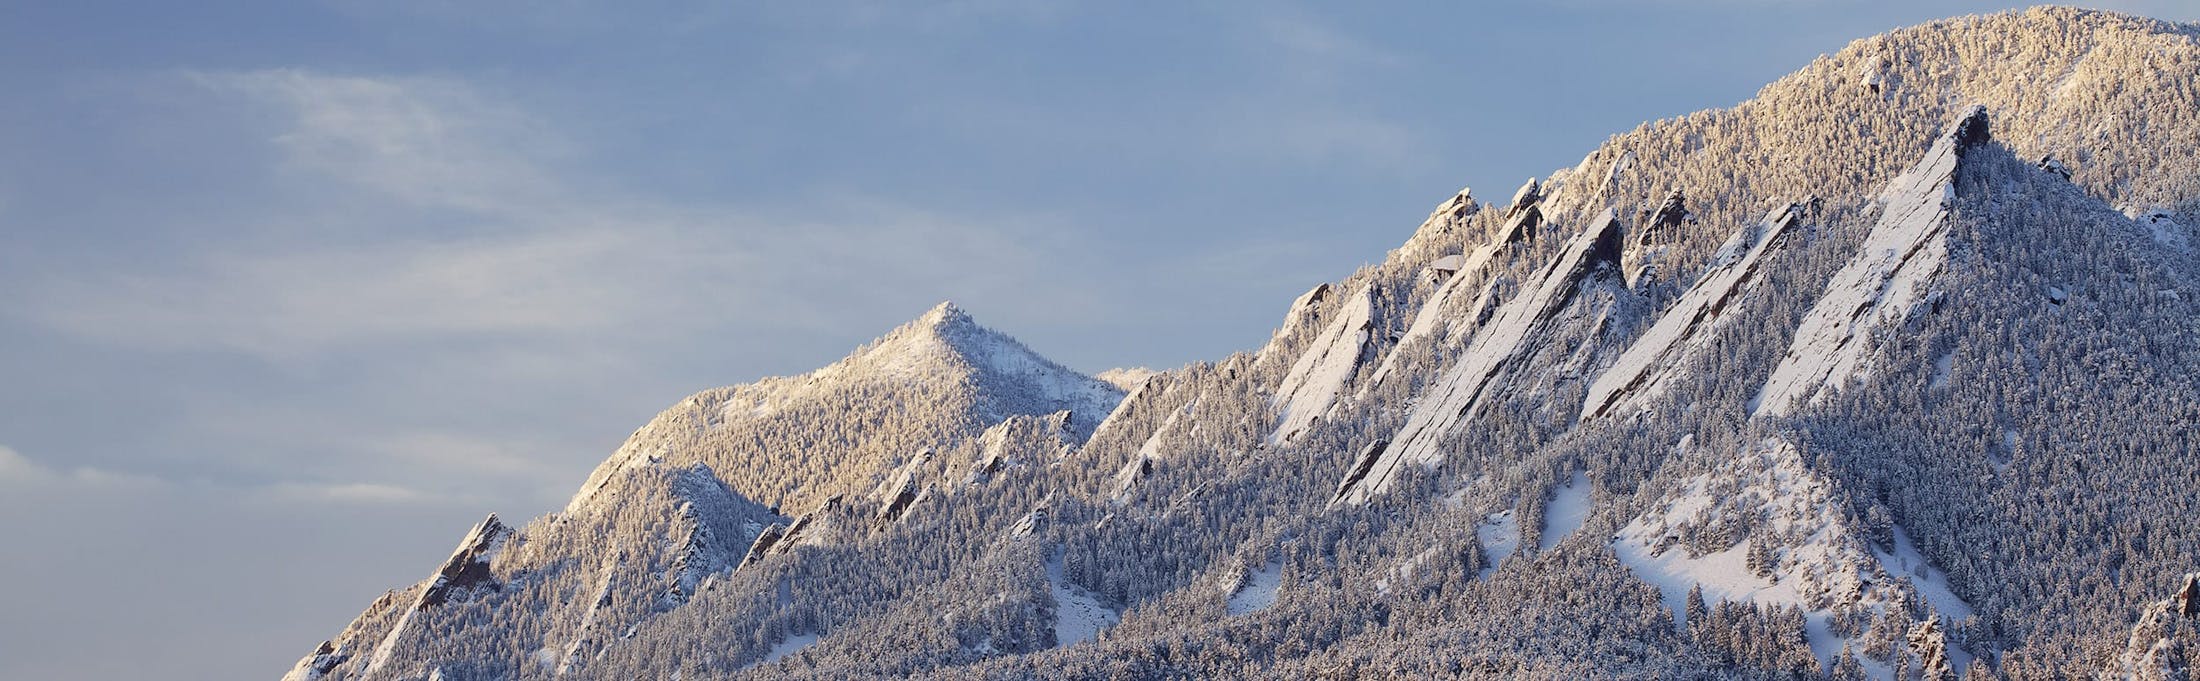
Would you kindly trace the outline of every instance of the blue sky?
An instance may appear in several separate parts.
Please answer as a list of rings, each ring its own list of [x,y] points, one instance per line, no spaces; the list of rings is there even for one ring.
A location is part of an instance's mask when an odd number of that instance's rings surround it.
[[[166,678],[272,678],[386,589],[421,579],[482,513],[526,518],[555,508],[630,430],[691,391],[818,367],[944,299],[1073,367],[1175,366],[1257,346],[1298,292],[1379,259],[1461,185],[1490,202],[1642,121],[1740,102],[1764,84],[1853,39],[1933,18],[2000,9],[1998,3],[1692,0],[1401,4],[961,2],[602,3],[585,0],[326,0],[318,2],[8,3],[0,14],[0,338],[0,584],[0,678],[104,678],[157,671]],[[2200,21],[2190,0],[2136,0],[2111,9]]]

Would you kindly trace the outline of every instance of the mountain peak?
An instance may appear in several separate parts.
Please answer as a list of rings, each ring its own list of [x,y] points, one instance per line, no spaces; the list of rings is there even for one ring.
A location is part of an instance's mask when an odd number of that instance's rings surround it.
[[[966,312],[952,301],[943,301],[931,308],[913,323],[932,328],[943,328],[969,326],[974,326],[975,322]]]
[[[953,363],[958,359],[971,366],[983,366],[983,355],[1006,351],[1031,352],[1013,339],[981,325],[953,301],[943,301],[909,322],[903,324],[861,348],[843,361],[899,372],[935,369],[942,362]]]

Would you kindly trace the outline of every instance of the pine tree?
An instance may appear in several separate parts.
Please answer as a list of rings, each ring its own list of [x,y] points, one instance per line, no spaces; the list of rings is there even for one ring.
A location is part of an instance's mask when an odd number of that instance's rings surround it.
[[[1954,675],[1947,654],[1945,637],[1939,628],[1939,617],[1935,615],[1914,626],[1908,636],[1909,646],[1919,660],[1920,673],[1919,681],[1953,681]]]
[[[1708,611],[1702,592],[1701,584],[1693,585],[1687,595],[1684,608],[1685,620],[1683,624],[1692,632],[1699,631],[1707,623]]]
[[[1845,642],[1828,675],[1829,681],[1866,681],[1869,677],[1849,644]]]

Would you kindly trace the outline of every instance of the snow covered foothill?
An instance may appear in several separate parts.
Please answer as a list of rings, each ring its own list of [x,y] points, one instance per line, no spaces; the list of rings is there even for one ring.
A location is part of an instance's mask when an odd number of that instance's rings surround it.
[[[1804,610],[1810,647],[1822,663],[1830,663],[1848,641],[1833,633],[1827,621],[1843,608],[1875,613],[1919,596],[1944,618],[1962,619],[1973,610],[1948,589],[1944,574],[1933,568],[1897,528],[1895,552],[1885,552],[1863,540],[1832,485],[1808,469],[1791,443],[1774,438],[1713,466],[1711,471],[1682,480],[1656,504],[1632,520],[1615,535],[1611,545],[1616,555],[1637,577],[1659,589],[1678,626],[1686,626],[1685,602],[1690,589],[1701,588],[1705,603],[1736,602],[1767,606],[1793,606]],[[1718,455],[1683,443],[1675,455],[1707,460]],[[1909,588],[1895,578],[1907,575]]]

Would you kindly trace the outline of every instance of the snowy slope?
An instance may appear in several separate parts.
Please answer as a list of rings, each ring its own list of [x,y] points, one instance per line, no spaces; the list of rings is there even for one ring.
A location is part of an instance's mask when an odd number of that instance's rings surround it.
[[[1245,572],[1241,579],[1241,583],[1226,601],[1226,613],[1231,616],[1241,616],[1267,609],[1275,603],[1282,583],[1282,566],[1280,561],[1270,561],[1258,569]]]
[[[1811,649],[1828,664],[1848,641],[1828,630],[1827,620],[1841,613],[1879,613],[1920,596],[1944,617],[1960,618],[1972,615],[1972,608],[1948,590],[1945,582],[1928,576],[1937,573],[1897,529],[1897,545],[1891,553],[1869,545],[1844,512],[1834,487],[1805,466],[1792,444],[1774,438],[1731,458],[1682,443],[1679,456],[1719,461],[1711,471],[1679,481],[1678,490],[1629,522],[1612,540],[1613,551],[1637,576],[1658,587],[1677,622],[1685,624],[1682,605],[1691,588],[1700,588],[1707,603],[1726,601],[1799,608],[1806,612]],[[1750,553],[1760,553],[1754,565]]]
[[[1050,592],[1055,604],[1054,636],[1057,646],[1069,646],[1091,640],[1115,624],[1120,618],[1119,614],[1103,605],[1090,593],[1070,582],[1064,577],[1061,559],[1058,555],[1047,562],[1046,573]]]

